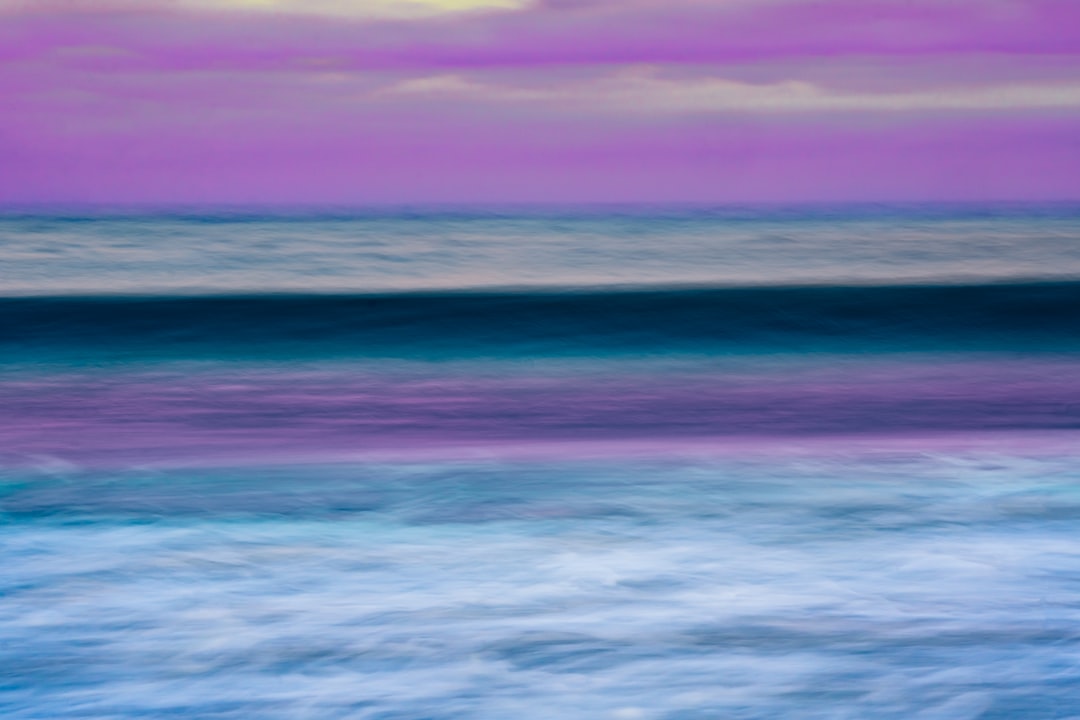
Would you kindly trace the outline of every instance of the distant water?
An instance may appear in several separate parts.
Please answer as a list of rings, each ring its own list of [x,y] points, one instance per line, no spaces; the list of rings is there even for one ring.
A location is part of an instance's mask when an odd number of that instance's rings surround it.
[[[755,208],[430,209],[370,211],[4,212],[0,228],[0,717],[66,718],[649,719],[791,718],[1062,719],[1080,716],[1080,206],[1056,205]]]
[[[134,211],[0,212],[0,285],[5,294],[291,292],[362,292],[520,286],[825,284],[1065,278],[1080,277],[1080,204],[1042,205],[934,205],[692,208],[646,207],[347,210],[299,210],[258,213],[250,210],[182,211],[152,214]]]

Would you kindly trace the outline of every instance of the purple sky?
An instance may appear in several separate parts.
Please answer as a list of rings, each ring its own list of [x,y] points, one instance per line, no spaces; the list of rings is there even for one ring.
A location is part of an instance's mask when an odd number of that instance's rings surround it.
[[[1069,0],[378,0],[0,0],[0,202],[307,203],[593,201],[1080,200],[1080,2]]]

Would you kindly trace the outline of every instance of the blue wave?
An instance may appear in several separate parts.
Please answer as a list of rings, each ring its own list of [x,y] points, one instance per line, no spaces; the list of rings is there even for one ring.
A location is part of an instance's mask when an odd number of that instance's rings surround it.
[[[177,357],[384,356],[557,355],[658,352],[756,352],[956,350],[1024,350],[1073,351],[1080,347],[1080,282],[951,285],[605,289],[552,291],[438,292],[355,295],[314,295],[30,297],[0,299],[0,353],[10,359],[30,359],[71,352],[94,358],[168,355]]]

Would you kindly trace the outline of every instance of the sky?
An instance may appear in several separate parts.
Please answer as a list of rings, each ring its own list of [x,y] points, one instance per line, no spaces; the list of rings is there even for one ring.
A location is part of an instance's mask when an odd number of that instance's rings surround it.
[[[0,0],[0,204],[47,203],[311,204],[589,202],[1035,201],[1080,199],[1080,1],[1066,0]]]

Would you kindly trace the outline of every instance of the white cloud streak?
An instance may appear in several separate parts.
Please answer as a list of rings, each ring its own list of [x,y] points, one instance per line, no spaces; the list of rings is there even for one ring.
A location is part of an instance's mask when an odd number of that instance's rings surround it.
[[[967,86],[887,93],[835,91],[801,80],[788,80],[763,85],[712,77],[685,79],[662,78],[650,68],[621,72],[607,77],[559,86],[525,87],[489,83],[454,74],[423,77],[403,81],[377,93],[382,97],[456,97],[473,101],[545,103],[637,113],[753,112],[776,113],[819,112],[901,112],[906,111],[1043,109],[1080,107],[1080,83],[1068,82]]]

